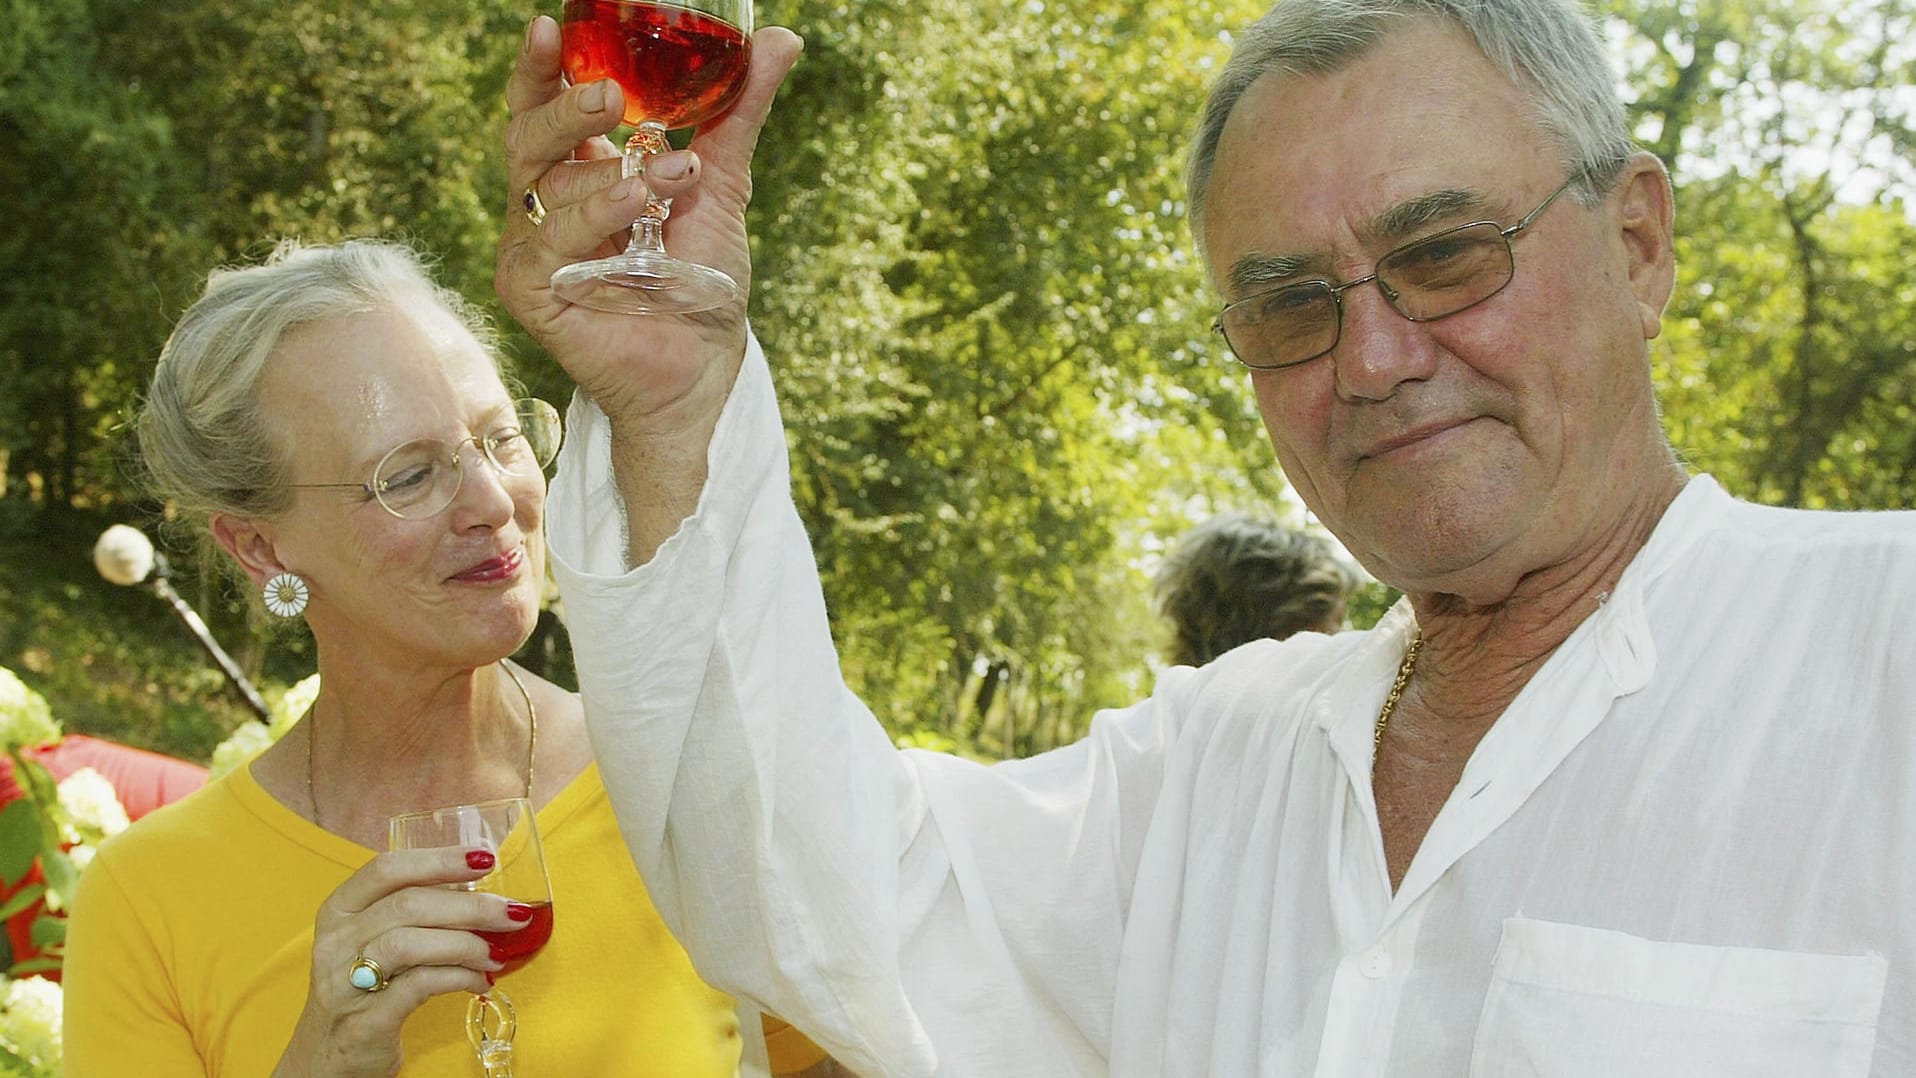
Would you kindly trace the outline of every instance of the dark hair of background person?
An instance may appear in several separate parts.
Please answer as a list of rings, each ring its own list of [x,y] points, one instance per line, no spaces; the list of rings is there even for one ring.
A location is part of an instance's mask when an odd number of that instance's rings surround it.
[[[1242,513],[1228,513],[1199,524],[1178,541],[1154,579],[1155,606],[1175,630],[1171,661],[1181,665],[1201,665],[1244,643],[1263,637],[1282,639],[1300,631],[1335,631],[1344,623],[1348,598],[1359,582],[1355,573],[1336,556],[1332,544],[1322,537],[1273,524]]]

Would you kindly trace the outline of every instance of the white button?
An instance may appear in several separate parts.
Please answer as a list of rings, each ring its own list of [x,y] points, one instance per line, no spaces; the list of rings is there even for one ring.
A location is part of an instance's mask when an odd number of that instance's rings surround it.
[[[1389,970],[1391,964],[1389,954],[1381,950],[1374,950],[1362,956],[1358,965],[1358,969],[1365,977],[1374,979],[1384,976]]]

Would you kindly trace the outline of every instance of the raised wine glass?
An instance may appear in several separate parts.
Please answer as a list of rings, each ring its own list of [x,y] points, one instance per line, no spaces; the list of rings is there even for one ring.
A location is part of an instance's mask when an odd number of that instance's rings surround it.
[[[624,148],[623,175],[642,175],[648,159],[671,148],[666,132],[695,126],[721,114],[742,90],[749,62],[753,12],[750,0],[682,0],[673,4],[651,0],[565,0],[561,22],[563,71],[573,85],[613,78],[623,90],[625,123],[635,127]],[[721,270],[668,256],[663,245],[663,228],[671,202],[648,193],[623,254],[561,267],[551,278],[552,289],[567,301],[600,310],[639,314],[689,314],[718,307],[739,297],[738,284]]]
[[[389,823],[389,845],[393,850],[443,847],[482,848],[495,852],[495,867],[487,875],[468,883],[447,885],[456,889],[494,893],[531,907],[532,915],[523,928],[498,932],[474,932],[494,947],[505,967],[492,975],[500,979],[524,965],[550,939],[554,924],[551,892],[532,803],[523,797],[466,804],[392,816]],[[512,1040],[517,1028],[516,1012],[509,998],[496,987],[469,1002],[466,1023],[468,1036],[488,1078],[512,1078]]]

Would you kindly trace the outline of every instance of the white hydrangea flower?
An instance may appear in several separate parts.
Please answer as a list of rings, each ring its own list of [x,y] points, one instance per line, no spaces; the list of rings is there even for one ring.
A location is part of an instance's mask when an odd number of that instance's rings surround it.
[[[288,688],[272,708],[271,730],[276,738],[295,723],[313,703],[320,691],[320,674],[314,673]]]
[[[24,683],[10,670],[0,666],[0,751],[42,744],[60,738],[61,730],[43,697]]]
[[[274,737],[264,724],[249,720],[237,728],[214,749],[209,770],[209,781],[245,765],[274,742]]]
[[[71,846],[66,852],[68,858],[73,865],[76,871],[83,871],[93,859],[97,849],[92,845],[83,843]]]
[[[97,843],[129,826],[129,818],[110,781],[91,767],[82,767],[57,784],[60,803],[66,817],[62,824],[63,838],[70,843]]]
[[[320,677],[316,672],[291,686],[268,707],[271,715],[269,723],[248,722],[236,729],[213,751],[208,779],[217,778],[234,769],[243,766],[276,741],[304,715],[319,693]]]
[[[6,982],[4,998],[0,998],[0,1040],[10,1051],[51,1074],[60,1074],[63,1056],[62,1029],[63,991],[57,983],[38,977],[28,977]]]

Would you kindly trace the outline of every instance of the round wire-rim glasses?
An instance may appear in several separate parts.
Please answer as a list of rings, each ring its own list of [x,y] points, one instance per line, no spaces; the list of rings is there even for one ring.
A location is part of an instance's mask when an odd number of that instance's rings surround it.
[[[475,446],[500,475],[527,477],[540,474],[556,457],[563,436],[559,411],[546,401],[529,398],[514,401],[511,421],[451,444],[435,439],[418,439],[399,445],[380,458],[367,482],[288,484],[295,488],[356,489],[377,500],[386,513],[401,519],[416,520],[434,516],[449,506],[464,483],[466,446]]]
[[[1374,282],[1393,310],[1412,322],[1432,322],[1478,305],[1504,289],[1514,277],[1514,257],[1510,240],[1531,226],[1578,178],[1574,174],[1516,223],[1508,227],[1486,220],[1459,225],[1395,248],[1376,261],[1372,273],[1337,285],[1317,279],[1258,292],[1224,306],[1212,324],[1240,364],[1255,370],[1276,370],[1307,363],[1332,351],[1341,339],[1344,291]]]

